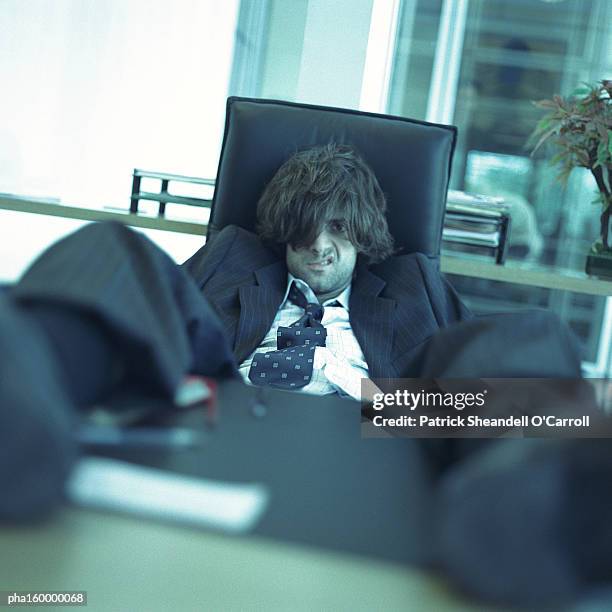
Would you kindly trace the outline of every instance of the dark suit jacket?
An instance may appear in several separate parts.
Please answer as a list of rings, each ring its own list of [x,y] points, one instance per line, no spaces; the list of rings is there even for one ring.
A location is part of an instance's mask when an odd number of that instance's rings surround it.
[[[364,353],[372,378],[418,376],[418,369],[415,359],[428,339],[441,328],[472,316],[441,274],[436,264],[420,253],[393,257],[371,268],[358,263],[349,305],[351,326]],[[266,245],[255,235],[235,226],[227,226],[184,264],[221,320],[237,360],[240,364],[261,342],[271,326],[285,293],[287,276],[284,254]]]

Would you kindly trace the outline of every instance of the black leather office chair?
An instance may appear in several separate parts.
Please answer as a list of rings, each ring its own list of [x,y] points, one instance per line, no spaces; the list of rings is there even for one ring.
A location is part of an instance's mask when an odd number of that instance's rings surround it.
[[[352,145],[373,169],[388,200],[389,227],[398,247],[402,247],[404,253],[421,252],[432,258],[439,257],[443,220],[452,159],[456,140],[456,128],[410,119],[351,110],[271,100],[230,97],[227,102],[225,130],[207,236],[211,237],[226,225],[235,224],[253,232],[256,218],[256,204],[265,186],[283,162],[298,150],[332,142]]]

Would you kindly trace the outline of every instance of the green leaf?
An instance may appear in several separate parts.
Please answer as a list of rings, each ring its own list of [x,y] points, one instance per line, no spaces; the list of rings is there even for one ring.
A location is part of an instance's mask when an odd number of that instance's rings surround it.
[[[599,118],[595,118],[594,122],[596,126],[597,136],[602,140],[607,143],[609,142],[610,138],[609,130],[606,129],[605,125]]]
[[[552,120],[553,119],[549,116],[544,116],[538,123],[535,128],[536,132],[541,132],[545,131],[550,127]]]
[[[607,165],[603,163],[602,168],[602,177],[605,185],[608,191],[608,193],[612,192],[609,175],[609,170]],[[603,199],[603,195],[602,193],[602,197]]]
[[[597,162],[602,165],[605,164],[607,156],[608,151],[608,147],[607,147],[605,142],[601,141],[600,141],[597,148]]]
[[[552,100],[545,99],[543,100],[535,101],[533,104],[539,108],[548,109],[554,109],[554,110],[558,109],[558,105]]]
[[[589,87],[580,86],[575,89],[568,95],[571,97],[584,96],[589,94],[591,92],[591,88]]]
[[[539,139],[537,143],[533,149],[532,154],[534,154],[547,139],[555,133],[556,129],[557,128],[551,128],[544,132]]]

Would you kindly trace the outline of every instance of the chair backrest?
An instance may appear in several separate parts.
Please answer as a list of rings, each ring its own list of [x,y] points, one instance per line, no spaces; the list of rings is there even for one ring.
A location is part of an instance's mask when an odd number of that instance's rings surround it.
[[[234,224],[254,232],[256,220],[256,204],[264,188],[280,166],[296,151],[332,142],[352,145],[374,171],[388,200],[388,223],[397,247],[402,247],[404,253],[421,252],[430,257],[439,257],[442,229],[451,163],[456,141],[456,128],[404,118],[335,108],[270,100],[230,97],[228,101],[224,137],[207,236],[211,237],[226,225]]]

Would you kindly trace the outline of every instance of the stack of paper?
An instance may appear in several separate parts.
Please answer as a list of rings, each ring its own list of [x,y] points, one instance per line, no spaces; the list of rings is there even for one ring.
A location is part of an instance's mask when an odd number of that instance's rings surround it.
[[[254,483],[240,484],[195,478],[111,459],[87,457],[79,461],[67,484],[67,496],[74,503],[82,506],[122,512],[238,533],[249,531],[255,526],[267,507],[269,495],[265,486]]]

